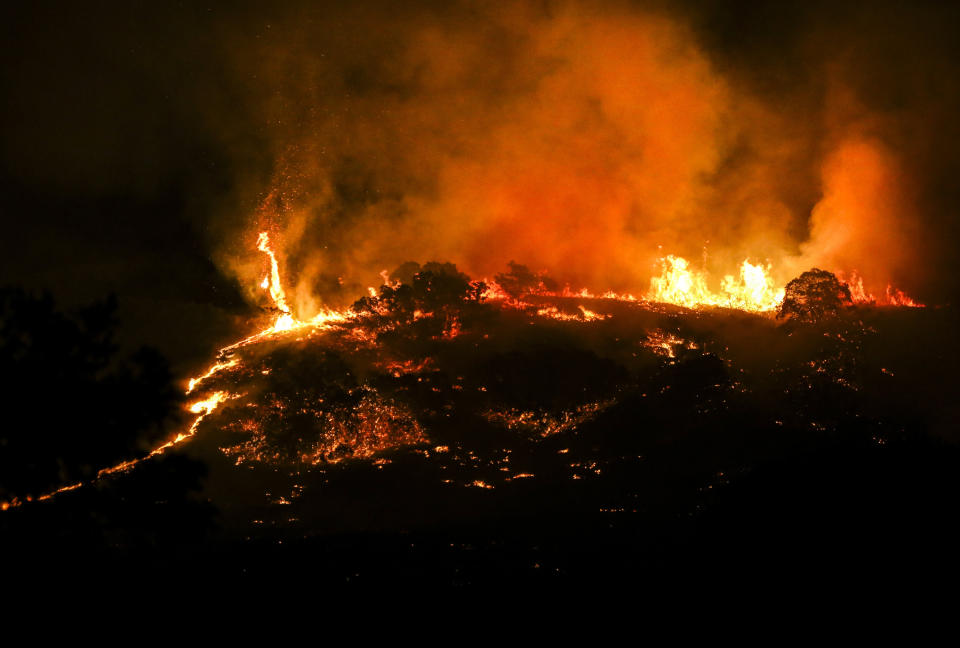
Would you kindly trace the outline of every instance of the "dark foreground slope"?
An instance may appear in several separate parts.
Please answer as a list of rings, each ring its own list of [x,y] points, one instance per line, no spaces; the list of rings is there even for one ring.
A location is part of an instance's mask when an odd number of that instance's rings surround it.
[[[15,570],[24,578],[53,577],[64,587],[119,578],[136,584],[191,581],[260,584],[309,583],[323,593],[349,588],[500,587],[511,584],[613,588],[628,584],[637,595],[670,583],[723,589],[753,582],[791,589],[800,584],[887,588],[955,576],[960,462],[957,446],[955,313],[948,309],[850,309],[839,319],[816,325],[794,325],[734,311],[694,312],[598,300],[549,299],[526,309],[479,308],[456,313],[456,321],[420,318],[392,324],[379,317],[323,333],[277,339],[245,351],[238,365],[205,387],[240,394],[210,417],[184,452],[145,463],[129,473],[0,516],[5,556],[17,555]],[[607,319],[587,320],[579,305]]]

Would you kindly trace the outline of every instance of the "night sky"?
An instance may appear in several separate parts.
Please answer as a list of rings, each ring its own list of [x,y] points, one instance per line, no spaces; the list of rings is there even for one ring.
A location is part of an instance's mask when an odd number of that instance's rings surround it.
[[[236,259],[256,266],[251,237],[268,194],[293,174],[298,178],[294,209],[313,208],[287,252],[291,270],[310,268],[310,251],[330,242],[355,251],[324,256],[325,280],[345,275],[360,286],[402,253],[356,242],[386,236],[414,240],[429,236],[441,211],[458,227],[449,205],[484,192],[451,190],[442,183],[465,172],[479,178],[502,158],[476,155],[487,133],[536,116],[528,99],[534,37],[563,16],[567,3],[541,2],[510,12],[483,3],[299,2],[258,3],[33,2],[5,3],[0,20],[0,184],[4,228],[0,272],[3,283],[50,291],[64,305],[78,304],[114,292],[119,296],[123,343],[156,345],[183,373],[203,363],[213,348],[237,335],[258,304]],[[896,156],[910,207],[897,213],[907,252],[892,278],[928,303],[949,303],[955,295],[960,106],[958,6],[936,2],[792,2],[732,3],[718,2],[590,3],[576,12],[571,33],[605,33],[608,17],[631,16],[682,26],[682,40],[726,87],[725,107],[712,127],[733,121],[718,156],[709,163],[711,195],[705,202],[721,214],[738,212],[729,196],[749,193],[738,180],[746,169],[766,169],[750,182],[769,179],[778,208],[777,236],[796,248],[808,235],[810,213],[825,191],[820,172],[838,125],[837,96],[854,97],[861,123]],[[423,33],[441,34],[420,57],[443,62],[452,46],[442,35],[476,31],[484,38],[464,44],[467,73],[453,72],[447,89],[434,69],[422,77],[400,69],[405,54],[424,45]],[[434,241],[409,250],[418,262],[442,255],[470,270],[488,269],[474,248]],[[663,229],[664,216],[652,214],[664,240],[699,251],[703,240],[683,242],[693,228]],[[748,102],[782,119],[785,129],[749,126]],[[754,224],[734,221],[710,236],[732,242],[753,236]],[[623,158],[606,156],[597,164],[635,171]],[[598,278],[574,266],[569,275],[587,283]],[[540,148],[529,148],[518,160],[539,159]],[[530,253],[545,267],[558,260]],[[603,129],[583,126],[588,141]],[[448,164],[462,157],[477,167]],[[570,60],[584,50],[575,41]]]

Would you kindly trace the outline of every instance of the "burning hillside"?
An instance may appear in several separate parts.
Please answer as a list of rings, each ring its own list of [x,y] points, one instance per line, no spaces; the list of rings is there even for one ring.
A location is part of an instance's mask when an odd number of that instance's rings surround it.
[[[382,273],[384,284],[345,310],[322,310],[310,320],[297,319],[288,304],[278,260],[266,231],[256,241],[267,267],[259,287],[269,295],[275,315],[270,326],[220,350],[214,363],[187,384],[188,410],[195,418],[189,427],[145,456],[99,470],[97,480],[126,471],[199,435],[210,438],[236,465],[315,466],[376,457],[405,446],[449,449],[458,440],[438,437],[432,426],[457,411],[522,436],[537,439],[575,431],[638,390],[635,376],[656,367],[669,373],[689,365],[710,367],[718,394],[741,382],[732,380],[728,345],[708,334],[685,332],[691,323],[734,318],[776,331],[767,313],[814,323],[847,322],[834,350],[808,365],[835,383],[856,390],[852,356],[865,332],[854,305],[879,303],[863,291],[862,281],[844,283],[818,269],[778,289],[762,266],[743,261],[739,278],[727,275],[716,292],[708,288],[708,278],[679,257],[665,257],[645,297],[559,288],[555,280],[515,263],[491,280],[473,281],[450,263],[407,264],[400,270],[405,282]],[[899,291],[888,290],[887,306],[918,306]],[[43,500],[83,485],[74,482],[37,498]],[[677,387],[667,382],[646,390],[664,393]],[[503,466],[504,480],[521,475]],[[498,480],[489,478],[473,481],[490,487]],[[17,498],[3,504],[5,509],[23,502]]]
[[[950,321],[936,309],[862,303],[856,286],[815,268],[778,289],[761,266],[743,263],[741,277],[725,277],[717,290],[679,258],[666,258],[644,297],[571,289],[515,263],[489,280],[473,280],[450,263],[407,264],[344,310],[322,310],[312,318],[298,318],[288,304],[281,265],[266,232],[256,242],[265,262],[260,288],[271,301],[265,328],[221,349],[210,365],[186,385],[189,425],[145,455],[101,469],[90,482],[72,482],[38,497],[27,493],[3,504],[9,523],[72,511],[107,519],[134,514],[131,507],[183,507],[186,516],[169,523],[191,535],[198,505],[163,493],[178,458],[200,460],[210,471],[202,490],[204,506],[216,506],[219,523],[214,539],[198,547],[172,539],[175,552],[143,559],[152,565],[233,575],[239,566],[264,579],[277,572],[272,546],[295,543],[289,569],[309,569],[320,582],[389,579],[396,565],[371,566],[369,555],[349,537],[376,538],[377,556],[406,555],[442,583],[490,583],[505,577],[583,579],[651,568],[634,550],[646,546],[653,565],[682,559],[684,542],[670,539],[666,553],[656,534],[681,537],[691,531],[677,521],[701,510],[771,460],[852,442],[857,453],[900,447],[922,429],[948,435],[949,381],[933,379],[918,341],[943,340]],[[730,532],[699,515],[691,519],[706,529],[709,551],[718,551]],[[593,549],[579,559],[559,537],[577,537]]]
[[[124,3],[5,3],[0,71],[0,210],[4,215],[0,278],[0,552],[32,582],[62,583],[65,573],[118,585],[275,579],[339,595],[338,583],[455,585],[574,582],[577,592],[625,591],[702,574],[697,596],[721,593],[750,570],[835,583],[853,570],[884,582],[891,566],[941,575],[939,561],[956,567],[960,462],[955,250],[960,226],[960,85],[956,3],[765,2],[576,0],[408,2]]]

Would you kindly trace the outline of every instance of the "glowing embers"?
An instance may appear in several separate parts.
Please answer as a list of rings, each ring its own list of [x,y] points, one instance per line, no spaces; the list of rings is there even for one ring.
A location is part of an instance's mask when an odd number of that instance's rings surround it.
[[[693,350],[698,348],[697,342],[688,341],[672,333],[657,329],[647,333],[647,337],[642,343],[643,346],[649,349],[658,355],[669,358],[676,358],[678,349],[684,349]]]
[[[612,316],[603,314],[599,314],[578,304],[576,313],[569,313],[561,310],[555,306],[549,306],[540,308],[536,311],[538,316],[562,321],[571,321],[588,322],[607,319]]]
[[[613,398],[584,404],[572,409],[554,413],[549,412],[543,409],[531,410],[523,410],[516,408],[501,410],[492,409],[483,413],[483,417],[490,423],[504,427],[511,431],[521,432],[531,436],[548,437],[563,432],[571,431],[594,418],[601,412],[616,402]]]
[[[738,278],[728,275],[724,277],[719,293],[709,289],[706,274],[691,269],[685,258],[669,255],[661,260],[661,272],[659,276],[653,277],[647,299],[651,301],[672,304],[689,308],[705,306],[716,306],[758,312],[773,311],[784,297],[784,288],[777,288],[768,274],[770,266],[755,265],[746,260],[741,265]]]
[[[351,459],[365,459],[387,450],[426,442],[426,434],[407,408],[381,398],[373,389],[361,388],[344,402],[328,406],[323,403],[300,403],[275,397],[266,404],[250,403],[239,419],[225,426],[239,441],[220,449],[237,463],[298,464],[315,465],[333,463]]]
[[[379,362],[374,366],[395,378],[407,375],[424,373],[431,370],[434,365],[432,358],[426,357],[420,360],[408,359],[399,359]]]

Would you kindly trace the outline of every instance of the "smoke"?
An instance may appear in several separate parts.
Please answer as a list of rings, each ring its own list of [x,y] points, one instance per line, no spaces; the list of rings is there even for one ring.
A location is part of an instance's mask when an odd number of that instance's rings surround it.
[[[315,309],[319,300],[342,301],[379,282],[378,273],[407,261],[450,260],[474,277],[490,277],[513,259],[574,286],[643,292],[661,255],[684,255],[719,279],[747,259],[771,264],[780,282],[814,265],[864,274],[870,288],[881,294],[888,281],[917,285],[911,268],[922,251],[911,214],[917,210],[898,150],[886,142],[884,116],[861,102],[842,62],[816,60],[784,100],[748,82],[699,36],[689,13],[663,7],[641,10],[617,2],[598,7],[577,2],[552,2],[509,7],[464,2],[435,11],[370,8],[289,14],[270,24],[253,47],[235,47],[234,73],[244,75],[274,147],[276,166],[256,227],[273,226],[296,282],[295,299],[299,310]],[[233,247],[224,260],[243,273],[254,272],[255,264],[238,269]]]
[[[37,186],[96,187],[105,196],[129,191],[150,196],[183,193],[184,214],[226,273],[256,287],[264,269],[255,244],[258,230],[271,229],[295,309],[305,316],[320,305],[349,302],[403,261],[449,260],[474,277],[491,277],[512,259],[573,286],[643,293],[663,254],[682,255],[719,282],[742,262],[769,263],[781,283],[812,266],[861,273],[875,294],[891,282],[926,301],[945,301],[956,286],[951,259],[960,193],[954,179],[960,171],[956,27],[959,9],[921,3],[766,2],[735,7],[717,1],[484,3],[475,1],[402,3],[366,2],[211,5],[207,11],[153,7],[148,15],[102,7],[80,19],[69,12],[24,13],[12,29],[29,52],[3,73],[16,118],[4,128],[4,166]],[[66,56],[53,47],[62,40],[69,45]]]
[[[648,278],[660,244],[674,247],[693,229],[701,177],[713,173],[718,163],[716,139],[727,91],[680,26],[662,16],[593,12],[567,4],[552,10],[483,11],[470,7],[439,15],[397,15],[388,30],[371,33],[368,15],[339,16],[337,26],[352,41],[369,41],[370,49],[346,46],[328,32],[316,40],[333,47],[308,47],[315,31],[295,29],[294,45],[287,42],[291,28],[283,28],[283,42],[270,42],[238,65],[265,81],[265,122],[280,125],[274,130],[278,168],[261,219],[280,226],[288,263],[300,275],[299,296],[326,292],[341,279],[374,282],[378,272],[407,260],[450,259],[474,276],[491,276],[513,258],[572,283],[618,288],[635,287]]]

